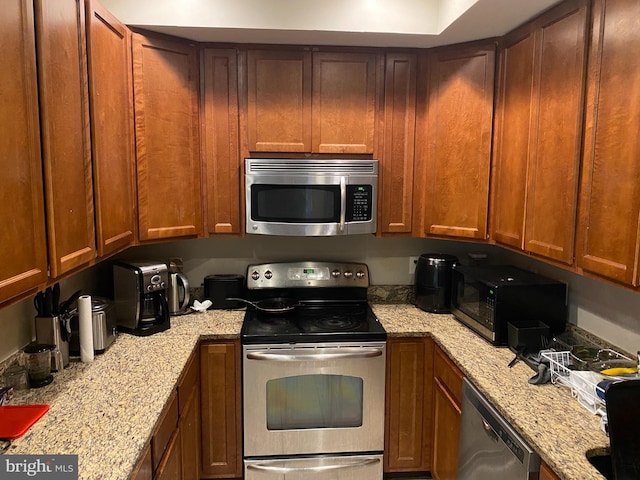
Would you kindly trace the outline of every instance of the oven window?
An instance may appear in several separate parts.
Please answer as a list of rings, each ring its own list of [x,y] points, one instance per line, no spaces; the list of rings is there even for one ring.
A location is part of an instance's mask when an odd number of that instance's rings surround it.
[[[275,379],[268,381],[266,387],[267,399],[267,430],[275,430],[334,428],[350,428],[362,426],[363,404],[363,382],[362,378],[350,376],[313,374],[287,377]]]
[[[257,221],[299,223],[334,223],[340,221],[340,187],[336,185],[251,185],[251,219]]]

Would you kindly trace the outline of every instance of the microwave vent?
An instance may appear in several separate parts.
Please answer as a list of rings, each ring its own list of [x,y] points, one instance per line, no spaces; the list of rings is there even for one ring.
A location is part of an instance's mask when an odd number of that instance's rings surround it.
[[[291,172],[334,174],[344,173],[365,174],[378,174],[378,160],[256,160],[247,160],[247,173],[256,173],[260,172],[265,173]]]

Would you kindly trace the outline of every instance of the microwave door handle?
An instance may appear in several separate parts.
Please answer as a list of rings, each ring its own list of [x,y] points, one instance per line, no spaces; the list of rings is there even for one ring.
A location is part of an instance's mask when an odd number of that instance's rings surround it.
[[[340,213],[340,218],[339,231],[344,234],[346,219],[346,177],[342,176],[340,179],[340,192],[341,196]]]
[[[326,471],[360,467],[374,464],[379,462],[379,458],[371,458],[368,459],[346,464],[334,465],[325,465],[310,467],[280,467],[271,465],[251,464],[247,465],[247,469],[266,471],[283,474],[297,472],[321,472]]]

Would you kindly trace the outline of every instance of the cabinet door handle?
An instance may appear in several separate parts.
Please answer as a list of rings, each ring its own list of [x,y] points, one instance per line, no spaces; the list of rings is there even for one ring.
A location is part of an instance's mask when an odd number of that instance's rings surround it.
[[[378,457],[346,464],[330,465],[325,465],[309,467],[280,467],[272,465],[252,464],[247,465],[247,469],[273,472],[287,474],[285,473],[302,472],[322,472],[326,471],[344,469],[361,467],[371,465],[379,462]]]

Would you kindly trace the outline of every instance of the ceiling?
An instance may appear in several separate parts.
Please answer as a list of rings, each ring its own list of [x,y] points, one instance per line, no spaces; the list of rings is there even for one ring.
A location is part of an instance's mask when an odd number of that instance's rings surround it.
[[[103,4],[118,18],[126,24],[202,42],[272,43],[277,44],[330,45],[423,48],[457,43],[502,35],[547,9],[561,0],[290,0],[135,0],[102,0]]]

